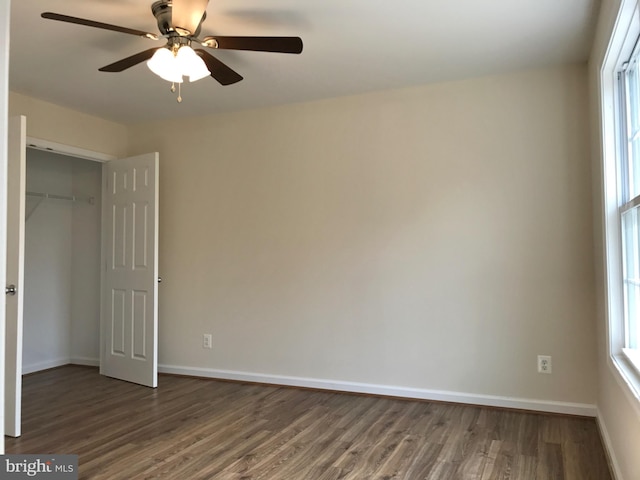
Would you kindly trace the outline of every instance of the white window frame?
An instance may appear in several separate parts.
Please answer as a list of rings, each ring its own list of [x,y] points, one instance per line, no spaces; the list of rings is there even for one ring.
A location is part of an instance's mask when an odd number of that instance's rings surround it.
[[[617,65],[618,91],[618,99],[617,106],[620,113],[615,117],[619,119],[617,131],[618,142],[616,167],[617,165],[619,183],[618,189],[619,220],[622,224],[622,217],[627,213],[638,210],[640,203],[640,195],[636,192],[629,191],[631,183],[637,191],[640,187],[636,179],[629,179],[629,176],[638,177],[637,173],[632,170],[635,165],[635,154],[632,154],[629,145],[631,138],[638,139],[638,126],[633,127],[632,113],[635,113],[636,123],[640,123],[640,88],[636,87],[635,97],[630,92],[630,84],[627,80],[629,71],[632,71],[628,64],[634,63],[633,71],[636,85],[639,80],[638,71],[640,67],[640,37],[634,29],[630,29],[621,51],[626,54],[629,45],[634,45],[632,52],[627,58],[622,65]],[[640,345],[636,345],[632,348],[627,345],[630,343],[629,322],[626,317],[624,323],[625,338],[622,352],[640,376]],[[631,219],[634,225],[632,230],[637,231],[638,227],[638,217],[632,213]],[[621,256],[625,257],[625,234],[621,231],[622,241]],[[632,251],[638,256],[638,238],[634,237]],[[623,260],[623,285],[630,282],[629,274],[624,272],[624,258]],[[624,307],[625,317],[628,312],[628,305],[631,300],[627,295],[624,299]],[[633,330],[640,328],[639,324],[634,324]],[[631,103],[635,105],[636,112],[632,111]],[[636,284],[638,275],[636,271],[634,282]],[[638,335],[633,334],[635,344]],[[637,258],[632,262],[637,265]]]
[[[604,246],[605,254],[607,325],[607,345],[610,363],[619,374],[618,378],[628,387],[624,390],[632,395],[636,408],[640,412],[640,357],[637,350],[626,350],[626,328],[624,314],[623,270],[621,219],[621,210],[623,195],[622,171],[619,162],[626,149],[626,135],[621,131],[624,126],[622,115],[620,84],[618,74],[630,58],[640,36],[640,14],[637,0],[623,0],[600,73],[600,103],[602,123],[602,169],[604,204]]]

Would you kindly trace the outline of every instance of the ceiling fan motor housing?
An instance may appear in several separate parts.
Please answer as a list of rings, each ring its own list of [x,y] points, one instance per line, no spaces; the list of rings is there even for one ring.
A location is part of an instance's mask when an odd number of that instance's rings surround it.
[[[151,7],[152,12],[157,21],[158,28],[163,36],[164,35],[169,36],[177,34],[183,36],[198,36],[200,32],[202,23],[206,17],[206,11],[205,11],[195,32],[191,32],[174,25],[173,23],[172,10],[172,0],[160,0],[153,3]]]

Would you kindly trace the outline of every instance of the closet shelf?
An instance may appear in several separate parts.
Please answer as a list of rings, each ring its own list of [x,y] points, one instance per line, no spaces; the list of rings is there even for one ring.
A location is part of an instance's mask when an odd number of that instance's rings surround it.
[[[31,216],[41,203],[43,200],[47,199],[62,200],[74,202],[82,202],[91,204],[95,204],[95,197],[88,197],[72,195],[62,195],[30,191],[26,191],[26,196],[31,197],[38,197],[39,199],[37,203],[33,207],[26,215],[26,221]]]
[[[38,192],[28,191],[26,192],[26,196],[39,197],[46,199],[66,200],[74,202],[84,202],[92,204],[96,203],[94,197],[85,197],[72,195],[70,196]]]

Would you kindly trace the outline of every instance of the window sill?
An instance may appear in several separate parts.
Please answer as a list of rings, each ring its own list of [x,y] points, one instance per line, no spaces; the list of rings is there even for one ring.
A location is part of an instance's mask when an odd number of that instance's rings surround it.
[[[640,377],[640,350],[623,348],[622,351],[627,360],[630,364],[631,367],[635,369],[636,376]]]
[[[620,354],[612,356],[613,363],[625,382],[637,403],[634,405],[640,409],[640,351],[637,350],[623,349]]]

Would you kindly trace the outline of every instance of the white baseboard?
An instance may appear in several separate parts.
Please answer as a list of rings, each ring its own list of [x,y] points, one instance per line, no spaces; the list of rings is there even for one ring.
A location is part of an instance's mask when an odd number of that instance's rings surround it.
[[[161,373],[248,382],[346,392],[426,400],[458,403],[536,411],[593,417],[597,417],[597,406],[590,404],[574,403],[476,394],[405,387],[319,379],[259,374],[243,372],[168,365],[159,365],[157,370]]]
[[[59,359],[50,360],[43,362],[36,363],[28,365],[23,364],[22,371],[23,375],[32,373],[53,368],[69,364],[71,359],[67,358],[57,358]]]
[[[600,434],[610,467],[611,467],[614,478],[613,480],[624,480],[622,475],[620,469],[607,428],[603,418],[598,409],[596,419]]]
[[[100,361],[98,358],[82,357],[72,357],[69,362],[70,363],[75,365],[88,366],[98,367],[100,365]]]
[[[258,374],[245,372],[167,365],[158,365],[158,371],[162,373],[266,384],[365,394],[476,405],[593,417],[598,417],[597,406],[590,404],[552,401],[456,392],[364,383],[275,375]],[[23,366],[23,375],[68,364],[91,366],[99,366],[99,359],[86,357],[72,357]],[[608,444],[608,436],[603,422],[599,420],[604,440]],[[615,458],[611,454],[612,462],[615,466]]]

